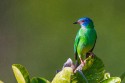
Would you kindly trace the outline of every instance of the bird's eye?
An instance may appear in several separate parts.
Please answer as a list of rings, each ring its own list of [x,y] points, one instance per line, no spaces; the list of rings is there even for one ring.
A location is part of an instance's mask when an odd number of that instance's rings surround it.
[[[84,22],[84,20],[81,21]]]

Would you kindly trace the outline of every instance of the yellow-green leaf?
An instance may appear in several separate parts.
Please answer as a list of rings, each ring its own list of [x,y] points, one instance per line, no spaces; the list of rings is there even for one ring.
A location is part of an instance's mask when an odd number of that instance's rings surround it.
[[[26,68],[19,64],[13,64],[12,67],[13,71],[18,83],[30,83],[29,75],[26,69],[24,69]]]
[[[121,79],[118,77],[110,77],[110,78],[102,81],[101,83],[121,83]]]
[[[0,80],[0,83],[4,83],[4,82]]]
[[[57,73],[52,82],[53,83],[70,83],[71,77],[71,76],[73,73],[73,69],[70,67],[64,67],[66,68],[62,68],[64,69],[58,73]]]
[[[31,79],[31,83],[51,83],[49,81],[44,78],[38,77],[34,77]]]

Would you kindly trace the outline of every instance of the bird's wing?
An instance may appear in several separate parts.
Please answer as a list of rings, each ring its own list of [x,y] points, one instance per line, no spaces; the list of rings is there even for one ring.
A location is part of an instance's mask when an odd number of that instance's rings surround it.
[[[80,40],[80,36],[78,35],[77,34],[75,39],[74,46],[74,54],[76,61],[78,56],[77,51],[77,47]]]
[[[93,47],[90,51],[91,52],[92,52],[95,46],[96,42],[96,39]]]
[[[77,35],[75,40],[74,47],[75,58],[77,61],[78,53],[77,52],[79,51],[80,52],[84,49],[82,48],[87,49],[85,48],[88,44],[88,41],[89,39],[85,34],[81,36]],[[79,49],[80,50],[78,50],[78,49]]]
[[[74,48],[75,59],[77,60],[78,55],[77,50],[78,52],[77,48],[80,48],[81,48],[81,51],[83,47],[85,47],[87,43],[87,39],[85,35],[81,36],[77,35],[75,39]],[[84,42],[84,43],[83,44],[83,42]],[[80,46],[81,45],[83,46]],[[78,47],[78,46],[79,46],[80,47]]]
[[[89,51],[92,52],[95,46],[97,38],[97,33],[95,36],[95,40],[96,38],[93,48]]]

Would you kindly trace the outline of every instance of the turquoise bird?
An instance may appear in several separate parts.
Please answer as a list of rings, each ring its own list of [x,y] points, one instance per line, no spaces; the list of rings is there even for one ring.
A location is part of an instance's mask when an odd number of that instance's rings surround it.
[[[74,24],[80,24],[81,26],[81,27],[78,32],[75,39],[74,46],[74,50],[75,58],[76,60],[80,60],[82,65],[84,66],[85,62],[84,61],[85,57],[88,57],[88,54],[90,54],[94,55],[92,52],[95,46],[96,41],[97,37],[96,30],[94,29],[94,25],[92,20],[90,18],[86,17],[82,18],[81,17],[78,21],[73,23]]]

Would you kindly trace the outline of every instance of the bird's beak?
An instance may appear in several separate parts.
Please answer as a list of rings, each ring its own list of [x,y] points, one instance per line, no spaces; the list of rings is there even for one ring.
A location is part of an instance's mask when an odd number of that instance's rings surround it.
[[[73,24],[78,24],[78,22],[74,22]]]

